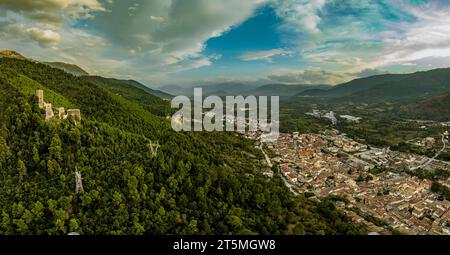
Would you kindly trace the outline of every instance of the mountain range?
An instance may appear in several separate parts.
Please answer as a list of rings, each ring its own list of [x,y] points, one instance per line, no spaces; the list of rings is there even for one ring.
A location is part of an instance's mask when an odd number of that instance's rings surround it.
[[[309,90],[299,93],[297,97],[316,97],[339,98],[350,100],[371,101],[423,98],[431,96],[436,96],[450,91],[450,68],[446,68],[408,74],[391,74],[381,75],[358,79],[342,84],[337,85],[327,90]]]
[[[313,100],[318,100],[330,102],[336,104],[344,104],[348,102],[357,102],[369,104],[375,104],[381,102],[387,102],[395,104],[395,112],[408,118],[413,118],[417,119],[446,121],[450,120],[450,68],[443,68],[419,72],[408,74],[392,74],[380,75],[358,79],[326,89],[318,89],[308,90],[301,92],[294,97],[290,98],[291,101]]]
[[[296,85],[274,84],[258,85],[251,85],[239,82],[229,82],[225,83],[220,83],[204,85],[181,86],[177,85],[169,85],[161,87],[161,90],[166,91],[174,95],[180,95],[193,96],[194,88],[202,88],[203,94],[205,96],[213,95],[220,96],[235,96],[239,95],[246,96],[252,95],[257,96],[279,96],[283,98],[287,98],[307,90],[316,89],[328,89],[332,87],[328,85],[304,85],[300,84]]]

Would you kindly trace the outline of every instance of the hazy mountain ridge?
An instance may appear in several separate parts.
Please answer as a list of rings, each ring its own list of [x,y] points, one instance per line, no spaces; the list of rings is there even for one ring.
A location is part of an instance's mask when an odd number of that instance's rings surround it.
[[[163,99],[169,99],[173,98],[173,95],[164,92],[160,90],[150,88],[143,84],[137,81],[133,80],[121,80],[124,82],[133,86],[137,88],[145,91],[151,94],[159,97]]]
[[[269,84],[244,92],[248,95],[263,96],[271,96],[290,97],[297,94],[307,90],[313,90],[311,89],[322,90],[326,90],[332,87],[329,85],[300,85],[302,84],[296,85],[274,84]]]
[[[311,97],[323,97],[340,98],[343,100],[370,101],[391,100],[426,97],[439,95],[450,89],[450,68],[445,69],[437,69],[409,74],[394,74],[380,75],[358,79],[343,84],[337,85],[327,90],[309,90],[299,93],[298,97],[310,96]]]
[[[62,62],[41,62],[48,65],[54,68],[60,69],[70,74],[77,76],[87,76],[90,74],[84,70],[80,67],[76,65]]]
[[[175,95],[182,95],[193,96],[194,88],[202,88],[203,95],[208,96],[208,95],[225,96],[235,96],[239,95],[248,96],[252,95],[257,96],[271,96],[290,97],[306,90],[315,89],[327,89],[332,87],[328,85],[301,85],[303,84],[295,85],[277,84],[255,85],[250,85],[245,83],[233,82],[221,83],[209,85],[199,85],[187,86],[173,85],[163,86],[161,89],[169,92]]]

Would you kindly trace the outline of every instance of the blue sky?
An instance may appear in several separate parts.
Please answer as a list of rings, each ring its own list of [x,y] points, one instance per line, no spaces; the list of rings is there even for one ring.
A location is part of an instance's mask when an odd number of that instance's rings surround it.
[[[154,87],[170,84],[187,84],[235,81],[265,83],[307,84],[336,84],[360,77],[383,73],[401,73],[450,66],[450,2],[445,0],[235,0],[132,0],[128,1],[110,0],[40,0],[0,0],[0,47],[17,50],[27,56],[38,60],[61,61],[77,64],[91,73],[105,76],[138,80]]]

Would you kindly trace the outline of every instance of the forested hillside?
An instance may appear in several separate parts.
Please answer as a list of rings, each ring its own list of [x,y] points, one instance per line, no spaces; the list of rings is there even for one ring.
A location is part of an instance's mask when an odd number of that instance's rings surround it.
[[[431,97],[418,101],[411,102],[404,104],[399,107],[401,113],[412,118],[429,120],[448,121],[450,120],[450,93],[446,93],[441,95]]]
[[[246,154],[260,155],[251,142],[229,133],[176,133],[171,130],[169,121],[164,118],[166,105],[143,94],[139,97],[139,91],[125,89],[117,84],[110,86],[100,79],[96,80],[76,77],[45,65],[22,60],[2,58],[0,65],[0,234],[66,234],[72,230],[82,234],[215,234],[348,234],[365,233],[365,229],[358,225],[350,224],[345,216],[329,201],[316,202],[303,196],[293,197],[278,176],[268,179],[258,173],[259,166]],[[77,125],[73,121],[53,119],[45,123],[34,95],[35,89],[43,89],[46,100],[55,106],[74,107],[81,109],[83,122]],[[75,170],[81,172],[84,192],[75,193]],[[151,152],[149,145],[157,142],[161,145],[155,157]]]

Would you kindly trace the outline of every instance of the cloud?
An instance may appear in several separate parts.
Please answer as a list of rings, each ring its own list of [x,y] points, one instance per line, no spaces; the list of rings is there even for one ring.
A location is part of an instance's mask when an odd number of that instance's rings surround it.
[[[273,2],[276,9],[276,14],[285,20],[285,28],[289,30],[300,31],[305,30],[312,33],[320,33],[318,26],[321,20],[318,14],[318,10],[319,11],[325,6],[326,0],[277,0]]]
[[[108,6],[112,12],[102,12],[97,14],[95,19],[86,21],[88,31],[96,34],[108,40],[115,47],[110,56],[118,59],[132,56],[136,64],[146,65],[153,72],[167,72],[168,66],[178,70],[183,70],[188,67],[196,68],[207,65],[209,57],[201,54],[205,48],[205,42],[214,37],[220,36],[225,32],[249,18],[259,6],[267,1],[259,0],[250,0],[246,1],[234,0],[223,1],[219,0],[174,0],[170,1],[164,0],[141,1],[131,3],[127,1],[116,1],[113,6]],[[176,67],[177,62],[184,68]],[[186,63],[192,61],[191,65]]]
[[[405,6],[407,11],[416,17],[417,21],[413,23],[400,24],[394,29],[379,34],[384,42],[384,50],[378,55],[376,60],[367,65],[374,67],[397,64],[414,64],[421,65],[426,64],[432,66],[436,63],[450,63],[450,6],[444,7],[435,3],[435,5],[431,4],[425,8],[422,6]]]
[[[0,3],[0,8],[5,8],[16,13],[27,17],[31,19],[45,24],[59,26],[65,23],[64,15],[67,15],[75,19],[82,19],[93,18],[93,11],[105,11],[105,9],[99,1],[95,0],[24,0],[2,0]]]
[[[177,63],[173,65],[173,67],[168,70],[168,73],[176,73],[189,70],[197,69],[203,67],[210,66],[214,63],[213,62],[218,60],[222,57],[219,55],[213,55],[209,56],[206,56],[208,57],[202,56],[195,57],[182,61],[181,63]]]
[[[12,20],[10,21],[0,21],[0,38],[5,41],[10,41],[19,40],[23,41],[27,38],[31,39],[31,40],[36,42],[42,47],[46,48],[56,46],[60,43],[61,39],[60,34],[54,31],[42,29],[37,27],[27,28],[25,24],[19,23]]]
[[[23,34],[25,27],[23,24],[20,24],[12,20],[10,21],[1,21],[0,19],[0,38],[5,41],[8,40],[20,38]]]
[[[267,77],[268,79],[277,82],[292,84],[328,84],[333,85],[348,81],[355,78],[354,74],[336,71],[327,71],[320,68],[305,68],[307,69],[295,70],[283,70],[275,72]]]
[[[272,57],[277,56],[282,56],[291,55],[292,53],[293,52],[282,49],[271,49],[273,50],[259,51],[249,52],[245,53],[240,56],[240,59],[244,61],[249,61],[264,60],[270,62],[272,62]]]
[[[224,32],[246,20],[260,4],[260,0],[239,1],[235,0],[224,1],[220,0],[193,0],[189,1],[181,0],[154,0],[150,1],[139,1],[131,4],[127,1],[116,2],[111,8],[111,13],[106,12],[98,13],[95,20],[87,22],[92,30],[114,42],[118,47],[122,46],[127,49],[141,47],[144,52],[158,50],[162,53],[175,54],[181,58],[198,53],[203,50],[205,41],[213,37],[219,36]],[[132,10],[133,17],[129,18],[129,10]]]
[[[51,30],[43,30],[39,28],[31,28],[26,30],[27,35],[28,34],[30,38],[39,43],[40,46],[45,47],[50,47],[58,45],[61,40],[61,38],[60,34]]]

